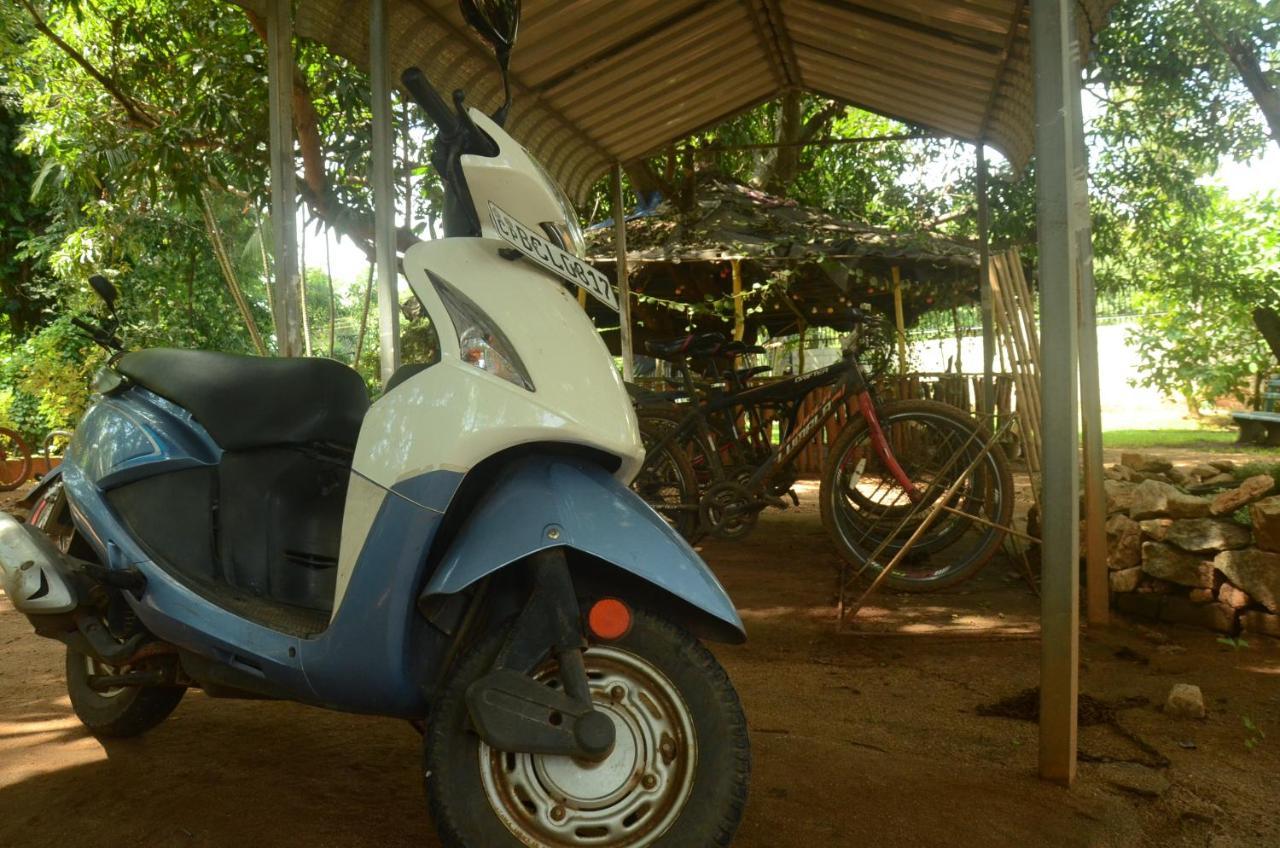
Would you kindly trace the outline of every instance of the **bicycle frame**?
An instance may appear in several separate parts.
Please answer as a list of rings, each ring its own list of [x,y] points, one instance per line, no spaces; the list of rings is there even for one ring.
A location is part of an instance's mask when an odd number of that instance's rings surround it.
[[[796,405],[815,390],[830,383],[829,377],[835,377],[839,384],[832,396],[802,422],[796,422],[796,409],[792,410],[781,444],[758,466],[744,486],[751,491],[761,491],[783,470],[789,467],[822,429],[825,424],[850,397],[856,398],[859,413],[867,422],[872,446],[882,463],[914,503],[923,497],[896,458],[880,424],[875,402],[868,385],[852,354],[847,354],[841,362],[793,379],[786,384],[776,384],[708,399],[695,405],[676,425],[651,446],[648,456],[653,456],[670,442],[685,435],[692,426],[708,443],[710,456],[718,465],[718,448],[710,439],[712,435],[709,415],[739,407],[750,407],[767,398],[752,395],[776,395],[786,389],[800,389],[792,400]],[[714,476],[722,477],[722,468],[712,468]]]

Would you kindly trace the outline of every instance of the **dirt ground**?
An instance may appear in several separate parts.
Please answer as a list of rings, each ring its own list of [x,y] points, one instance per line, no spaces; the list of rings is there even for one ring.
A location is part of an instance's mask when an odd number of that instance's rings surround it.
[[[1038,602],[1009,560],[997,559],[971,584],[937,595],[880,595],[863,611],[856,632],[837,632],[833,622],[834,554],[822,531],[811,488],[799,509],[765,515],[748,542],[707,544],[704,553],[740,607],[751,638],[744,647],[714,647],[741,692],[751,728],[754,764],[750,801],[737,844],[744,846],[1116,846],[1280,846],[1280,641],[1256,639],[1237,650],[1207,632],[1145,626],[1123,620],[1082,640],[1081,692],[1117,707],[1116,723],[1082,727],[1080,777],[1070,790],[1037,779],[1037,728],[1033,722],[979,716],[975,708],[1034,688],[1038,675]],[[404,722],[329,713],[286,703],[216,701],[192,692],[169,721],[143,739],[103,744],[86,735],[71,713],[63,687],[61,646],[32,636],[26,622],[0,595],[0,846],[435,846],[421,790],[418,734]],[[1106,760],[1157,765],[1167,759],[1168,767],[1136,770],[1171,783],[1157,798],[1113,786]],[[1200,684],[1210,711],[1205,721],[1171,719],[1159,710],[1172,683]],[[1245,717],[1269,736],[1247,750]]]

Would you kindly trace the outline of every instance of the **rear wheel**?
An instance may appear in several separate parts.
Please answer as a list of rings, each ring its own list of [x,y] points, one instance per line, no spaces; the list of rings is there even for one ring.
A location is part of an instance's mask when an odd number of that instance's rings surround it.
[[[932,505],[981,453],[991,435],[976,420],[957,408],[936,401],[914,400],[885,403],[879,414],[880,423],[893,454],[925,500],[915,505],[879,458],[872,445],[866,420],[853,421],[833,442],[824,467],[819,498],[823,523],[842,556],[854,566],[862,566],[883,541],[889,542],[878,560],[883,563],[899,551],[925,518]],[[999,446],[994,446],[957,490],[942,513],[914,545],[887,580],[891,587],[906,591],[930,591],[957,584],[975,574],[1000,547],[1012,518],[1014,491],[1008,462]]]
[[[730,843],[745,806],[750,763],[746,724],[736,692],[712,654],[684,630],[656,617],[636,610],[631,630],[619,640],[590,644],[583,657],[595,706],[612,719],[618,732],[614,750],[602,763],[585,763],[569,757],[510,753],[491,749],[473,732],[464,699],[467,687],[489,669],[506,633],[504,628],[487,638],[451,672],[430,719],[425,745],[426,787],[433,815],[445,845],[494,848],[582,846],[641,848],[645,846],[724,846]],[[556,664],[549,661],[534,674],[549,686],[559,686]]]
[[[127,671],[127,667],[112,667],[104,665],[92,658],[68,648],[66,656],[66,675],[68,692],[73,709],[78,718],[93,735],[102,738],[125,738],[141,735],[158,725],[172,713],[184,696],[185,687],[114,687],[97,691],[91,684],[91,677],[120,674]]]

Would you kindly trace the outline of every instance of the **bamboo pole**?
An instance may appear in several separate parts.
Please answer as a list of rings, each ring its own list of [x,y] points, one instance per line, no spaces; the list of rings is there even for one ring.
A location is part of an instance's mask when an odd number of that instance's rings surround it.
[[[743,301],[743,283],[741,271],[741,259],[731,259],[732,275],[732,288],[734,308],[734,322],[733,339],[740,342],[743,338],[745,333],[745,313]]]
[[[267,350],[230,261],[210,202],[208,189],[201,189],[202,211],[208,235],[221,273],[240,314],[256,351],[261,356],[267,355]]]
[[[899,377],[905,377],[907,370],[907,363],[905,323],[900,274],[900,268],[895,265],[891,270],[893,289],[893,296],[899,365]]]

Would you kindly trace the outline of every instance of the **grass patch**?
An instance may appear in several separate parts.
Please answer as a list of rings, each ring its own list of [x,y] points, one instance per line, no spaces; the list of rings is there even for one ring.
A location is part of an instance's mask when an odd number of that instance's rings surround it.
[[[1202,448],[1220,448],[1226,445],[1233,445],[1236,439],[1236,432],[1198,429],[1170,429],[1136,430],[1121,430],[1103,431],[1103,447],[1110,448],[1132,449],[1197,447]]]

